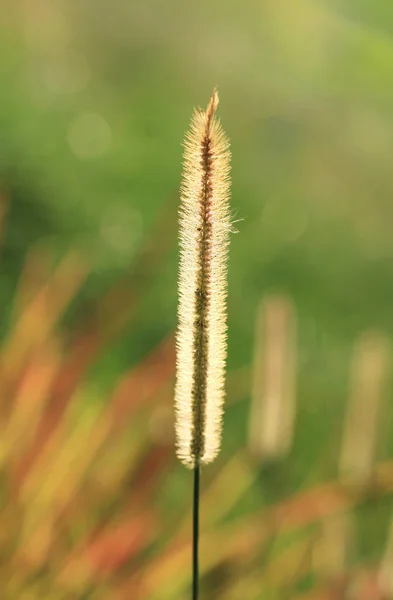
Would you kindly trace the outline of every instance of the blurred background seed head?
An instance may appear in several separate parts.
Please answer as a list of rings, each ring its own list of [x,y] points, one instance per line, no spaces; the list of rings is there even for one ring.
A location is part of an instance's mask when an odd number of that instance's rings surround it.
[[[229,343],[226,411],[222,453],[217,463],[203,473],[201,564],[206,599],[339,598],[345,591],[358,599],[389,597],[391,552],[389,529],[393,485],[392,390],[390,340],[393,330],[392,156],[393,152],[393,5],[382,0],[256,0],[207,2],[98,0],[2,0],[0,30],[0,212],[1,217],[0,282],[0,465],[1,469],[0,586],[5,600],[26,598],[182,600],[189,597],[190,483],[174,460],[173,437],[174,330],[176,326],[177,218],[183,137],[194,106],[203,105],[215,84],[220,88],[220,117],[231,140],[233,159],[232,209],[239,231],[231,246],[229,276]]]

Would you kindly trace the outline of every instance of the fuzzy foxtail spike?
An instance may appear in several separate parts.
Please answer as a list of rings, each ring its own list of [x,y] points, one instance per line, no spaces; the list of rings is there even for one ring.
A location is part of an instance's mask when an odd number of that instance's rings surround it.
[[[181,190],[180,219],[180,252],[178,326],[177,343],[177,380],[175,393],[177,453],[180,460],[190,468],[210,463],[220,451],[221,429],[224,395],[224,383],[226,356],[226,328],[227,264],[229,233],[231,228],[229,204],[230,175],[230,156],[229,143],[215,114],[218,104],[218,95],[215,89],[206,111],[195,110],[185,141],[183,174]]]

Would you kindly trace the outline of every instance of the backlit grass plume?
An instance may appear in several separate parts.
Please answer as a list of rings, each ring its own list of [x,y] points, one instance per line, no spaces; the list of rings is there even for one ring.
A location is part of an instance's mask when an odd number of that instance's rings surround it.
[[[180,219],[180,253],[178,326],[177,345],[177,380],[175,392],[177,452],[179,459],[187,466],[191,468],[211,462],[219,452],[224,394],[224,381],[226,357],[226,323],[227,259],[230,230],[231,226],[229,205],[230,171],[230,157],[229,142],[215,115],[218,103],[218,95],[215,89],[206,111],[196,110],[192,119],[190,129],[185,138],[184,162],[181,192]]]

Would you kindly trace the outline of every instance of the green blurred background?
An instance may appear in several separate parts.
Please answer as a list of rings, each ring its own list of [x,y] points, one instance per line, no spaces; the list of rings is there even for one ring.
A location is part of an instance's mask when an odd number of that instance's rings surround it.
[[[302,324],[302,369],[321,379],[319,394],[337,394],[343,387],[342,353],[358,332],[371,326],[393,331],[392,223],[393,85],[393,9],[390,2],[339,2],[287,1],[194,3],[47,1],[4,4],[1,43],[1,142],[0,169],[13,200],[6,233],[1,285],[2,307],[7,306],[21,256],[34,240],[49,235],[60,248],[82,243],[96,254],[95,273],[85,294],[94,299],[110,281],[128,269],[159,214],[166,210],[176,220],[183,136],[194,106],[205,105],[215,84],[220,88],[220,117],[232,142],[233,172],[232,208],[240,232],[232,238],[229,278],[229,368],[250,362],[256,306],[260,297],[270,289],[288,292],[294,299]],[[149,285],[140,314],[107,357],[102,377],[140,357],[176,324],[176,239],[173,227],[169,251]]]
[[[377,328],[393,334],[393,174],[393,6],[390,0],[260,0],[197,2],[145,0],[48,0],[3,2],[0,42],[0,180],[3,195],[11,200],[2,250],[0,297],[2,330],[6,329],[14,290],[25,255],[32,245],[48,241],[58,253],[75,246],[94,258],[93,271],[67,318],[73,324],[113,283],[130,271],[146,240],[167,240],[158,269],[136,272],[128,285],[144,288],[132,319],[92,368],[91,376],[98,389],[108,389],[124,369],[139,361],[176,326],[176,293],[177,261],[176,224],[183,137],[194,106],[205,106],[215,85],[220,93],[220,118],[232,144],[232,209],[238,230],[231,243],[229,277],[229,373],[252,362],[256,310],[260,299],[270,291],[288,294],[295,303],[299,324],[299,354],[298,377],[299,419],[292,462],[282,485],[288,491],[302,485],[315,461],[319,467],[310,479],[319,480],[336,475],[335,445],[340,435],[344,401],[347,397],[349,357],[354,340],[364,329]],[[245,391],[243,401],[230,406],[225,419],[224,457],[246,444],[249,393]],[[173,477],[167,503],[188,495],[181,469]],[[385,458],[393,448],[393,443],[387,442],[380,452]]]
[[[390,2],[324,2],[300,1],[184,3],[125,2],[117,0],[111,3],[82,1],[20,2],[4,5],[1,41],[1,170],[8,185],[15,189],[14,225],[9,232],[6,258],[18,256],[32,239],[51,234],[60,245],[81,238],[95,248],[99,257],[96,280],[100,282],[128,266],[155,217],[178,193],[181,157],[181,141],[194,105],[205,105],[214,85],[218,85],[221,98],[220,114],[233,146],[233,212],[240,219],[239,234],[233,239],[230,267],[230,363],[243,362],[250,353],[252,315],[259,295],[273,286],[291,292],[301,313],[329,336],[340,342],[369,324],[391,329],[392,185],[391,169],[393,100],[392,43],[393,10]],[[176,265],[174,249],[154,284],[159,290],[160,305],[146,318],[143,337],[157,337],[175,325]],[[167,210],[176,211],[175,200]]]

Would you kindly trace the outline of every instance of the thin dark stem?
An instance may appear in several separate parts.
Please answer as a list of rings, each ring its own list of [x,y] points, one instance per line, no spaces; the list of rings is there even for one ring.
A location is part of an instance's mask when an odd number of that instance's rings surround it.
[[[194,479],[193,502],[193,526],[192,559],[192,600],[198,600],[199,594],[199,565],[198,556],[199,534],[199,499],[200,495],[199,491],[200,485],[200,468],[198,464],[194,469]]]

